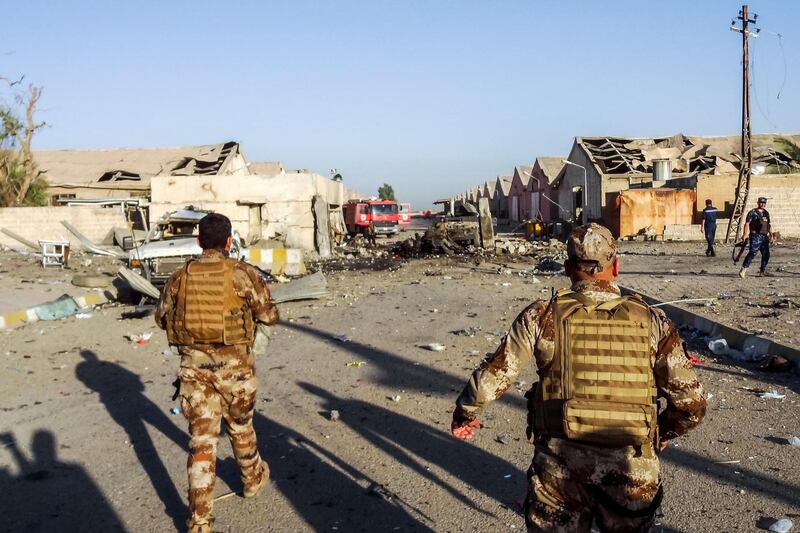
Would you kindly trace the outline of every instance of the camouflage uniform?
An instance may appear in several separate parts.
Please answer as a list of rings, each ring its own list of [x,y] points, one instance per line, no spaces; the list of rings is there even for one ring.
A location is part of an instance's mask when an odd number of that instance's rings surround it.
[[[190,528],[211,523],[217,447],[221,420],[224,419],[233,451],[240,468],[241,478],[246,490],[260,485],[269,472],[268,466],[261,458],[257,449],[253,421],[257,382],[255,371],[255,356],[251,345],[198,344],[178,347],[181,357],[179,373],[181,408],[189,424],[190,437],[188,465]],[[278,309],[271,303],[269,291],[256,269],[240,261],[236,266],[233,276],[233,287],[238,296],[244,299],[255,321],[264,324],[274,324],[278,319]],[[155,314],[157,324],[165,330],[170,312],[178,303],[178,289],[181,277],[186,275],[186,270],[182,268],[171,277],[164,289]],[[223,257],[219,251],[205,250],[199,261],[220,261]]]
[[[525,506],[528,531],[560,532],[589,531],[594,517],[604,531],[623,532],[647,531],[651,527],[658,502],[652,503],[660,493],[659,464],[653,443],[640,446],[604,447],[561,438],[539,436],[534,438],[535,452],[528,474],[530,484]],[[517,318],[496,352],[476,369],[457,401],[453,422],[463,425],[477,418],[487,404],[501,396],[515,381],[520,371],[533,359],[540,371],[553,361],[555,346],[555,330],[551,302],[539,300],[526,308]],[[683,434],[700,423],[705,413],[706,404],[700,384],[688,359],[676,329],[660,309],[651,308],[651,363],[659,396],[666,399],[666,408],[659,416],[658,423],[661,439],[671,439]],[[620,297],[619,288],[611,281],[587,280],[574,283],[571,290],[581,293],[594,302],[608,301]]]

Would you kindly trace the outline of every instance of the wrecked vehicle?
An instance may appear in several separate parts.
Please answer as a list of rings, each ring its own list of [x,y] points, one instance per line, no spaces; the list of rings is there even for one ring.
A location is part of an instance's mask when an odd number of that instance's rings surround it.
[[[202,251],[197,239],[199,222],[212,211],[197,210],[189,208],[165,214],[154,226],[148,234],[145,243],[130,250],[128,260],[129,268],[157,286],[163,286],[172,274],[189,260],[200,256]],[[232,242],[230,257],[242,258],[242,245],[240,235],[234,230],[232,234]]]
[[[474,246],[481,246],[480,225],[480,221],[478,209],[467,201],[446,199],[435,202],[433,204],[442,204],[444,208],[444,215],[439,218],[439,222],[442,222],[447,238],[453,242],[463,246],[473,245]]]

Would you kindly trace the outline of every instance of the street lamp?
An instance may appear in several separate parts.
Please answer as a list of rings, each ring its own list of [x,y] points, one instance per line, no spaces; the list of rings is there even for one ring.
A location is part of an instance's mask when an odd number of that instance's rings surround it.
[[[583,170],[584,181],[583,196],[582,217],[582,224],[586,225],[587,221],[587,203],[588,197],[587,176],[587,172],[585,167],[576,163],[569,161],[565,159],[560,160],[563,164],[578,167]]]

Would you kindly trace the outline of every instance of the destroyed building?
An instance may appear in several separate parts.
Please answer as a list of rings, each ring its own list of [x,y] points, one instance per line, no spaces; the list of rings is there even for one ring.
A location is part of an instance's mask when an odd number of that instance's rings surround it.
[[[41,150],[34,153],[36,161],[48,181],[51,207],[11,208],[0,209],[0,227],[35,242],[40,239],[68,238],[60,221],[65,220],[94,242],[109,241],[115,229],[126,228],[130,220],[124,208],[132,197],[137,199],[136,206],[150,226],[166,213],[188,207],[219,212],[228,216],[247,245],[265,239],[281,242],[283,246],[310,251],[328,249],[337,231],[344,232],[340,206],[354,195],[338,180],[333,180],[307,170],[287,170],[281,162],[250,163],[237,142],[226,142],[221,144],[170,148],[75,150]],[[0,233],[0,244],[14,245],[15,241]]]
[[[516,165],[514,171],[509,188],[507,200],[508,205],[507,208],[509,220],[513,222],[530,219],[531,207],[531,200],[529,194],[526,193],[530,179],[532,170],[532,166],[528,165]]]
[[[247,161],[237,142],[228,142],[212,145],[191,146],[170,148],[138,148],[71,150],[34,150],[34,158],[48,183],[47,191],[51,205],[61,205],[75,199],[119,198],[135,196],[149,196],[151,178],[156,176],[219,175],[239,175],[248,174]]]
[[[580,220],[584,209],[589,220],[605,221],[619,235],[623,228],[618,222],[626,216],[620,214],[620,200],[635,199],[637,214],[644,210],[653,214],[666,213],[667,218],[657,217],[652,225],[662,235],[667,224],[693,224],[706,197],[712,199],[725,216],[729,216],[741,161],[739,136],[713,137],[700,137],[678,134],[670,137],[646,138],[576,137],[567,160],[574,164],[563,166],[551,187],[551,198],[562,206],[568,217],[556,205],[550,204],[550,217]],[[753,180],[750,198],[763,194],[777,201],[770,204],[776,227],[780,227],[787,235],[800,234],[800,224],[781,214],[800,199],[792,193],[800,182],[800,161],[795,161],[784,147],[781,138],[798,145],[800,135],[753,135]],[[634,193],[634,189],[665,189],[660,193]],[[687,189],[694,192],[687,196],[670,190]]]

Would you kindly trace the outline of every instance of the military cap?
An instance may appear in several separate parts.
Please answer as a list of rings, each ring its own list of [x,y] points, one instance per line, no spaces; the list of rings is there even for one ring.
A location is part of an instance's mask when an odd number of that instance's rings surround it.
[[[589,223],[573,230],[567,241],[567,249],[568,257],[575,262],[579,270],[593,273],[611,266],[616,255],[616,242],[610,231],[605,227],[595,223]]]
[[[767,203],[767,198],[765,197],[759,197],[758,199],[758,203]]]

